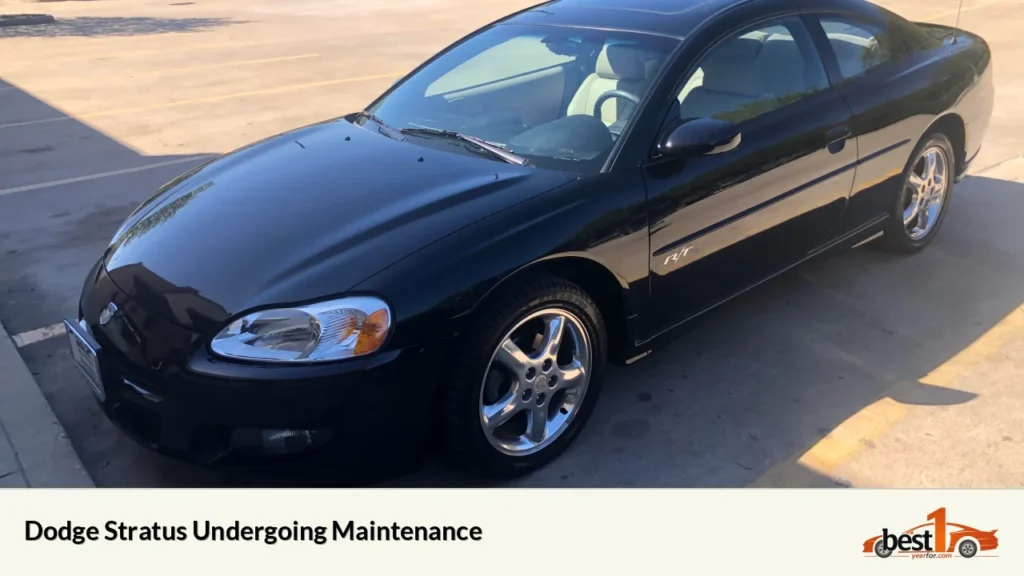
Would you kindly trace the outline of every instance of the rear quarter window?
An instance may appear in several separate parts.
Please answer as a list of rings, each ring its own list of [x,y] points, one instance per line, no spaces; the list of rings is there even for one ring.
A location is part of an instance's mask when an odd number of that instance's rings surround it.
[[[842,16],[824,16],[820,21],[838,62],[840,70],[844,78],[851,78],[859,76],[874,68],[903,57],[909,53],[910,47],[897,35],[885,27],[872,23]]]
[[[928,51],[943,44],[915,25],[891,13],[883,11],[886,16],[880,23],[842,15],[820,17],[820,22],[838,60],[841,72],[845,78],[855,77],[884,64],[919,52]]]

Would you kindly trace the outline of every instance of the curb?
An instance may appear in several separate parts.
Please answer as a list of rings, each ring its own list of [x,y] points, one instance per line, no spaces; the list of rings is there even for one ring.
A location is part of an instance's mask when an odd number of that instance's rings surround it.
[[[54,23],[55,19],[52,15],[44,14],[12,14],[8,15],[0,14],[0,27],[5,27],[27,25],[34,25]]]
[[[6,432],[27,485],[33,487],[87,488],[95,485],[73,448],[63,428],[52,411],[30,371],[27,367],[2,324],[0,324],[0,410],[0,432]]]

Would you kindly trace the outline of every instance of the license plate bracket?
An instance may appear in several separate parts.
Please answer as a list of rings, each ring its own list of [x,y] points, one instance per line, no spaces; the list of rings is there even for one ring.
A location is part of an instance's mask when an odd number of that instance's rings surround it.
[[[69,342],[72,358],[79,369],[85,377],[93,392],[101,402],[106,400],[106,393],[100,368],[99,356],[101,348],[89,335],[84,326],[69,319],[65,319],[64,324],[69,338]]]

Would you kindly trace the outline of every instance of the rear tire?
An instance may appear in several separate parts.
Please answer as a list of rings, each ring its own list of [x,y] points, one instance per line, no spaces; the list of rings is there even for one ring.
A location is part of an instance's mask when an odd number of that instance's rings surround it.
[[[972,540],[961,540],[958,545],[958,551],[961,556],[965,558],[972,558],[977,554],[979,546]]]
[[[955,156],[949,139],[942,133],[933,133],[926,136],[915,149],[903,173],[901,187],[893,206],[882,237],[877,244],[879,248],[896,253],[910,254],[918,252],[933,241],[946,216],[953,196],[954,182],[957,171]]]
[[[597,402],[607,355],[607,336],[603,319],[595,302],[579,286],[558,277],[546,276],[515,285],[490,299],[456,347],[449,379],[442,380],[441,403],[445,448],[456,464],[474,474],[497,478],[517,477],[540,468],[564,452],[583,429]],[[547,336],[557,331],[560,337]]]

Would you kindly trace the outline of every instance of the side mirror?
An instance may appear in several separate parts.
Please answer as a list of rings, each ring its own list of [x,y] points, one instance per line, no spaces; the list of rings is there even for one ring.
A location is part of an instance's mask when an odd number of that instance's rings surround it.
[[[741,142],[741,135],[734,125],[725,121],[709,118],[698,118],[683,123],[670,132],[661,142],[657,148],[660,153],[667,156],[678,158],[723,153],[737,148]]]

